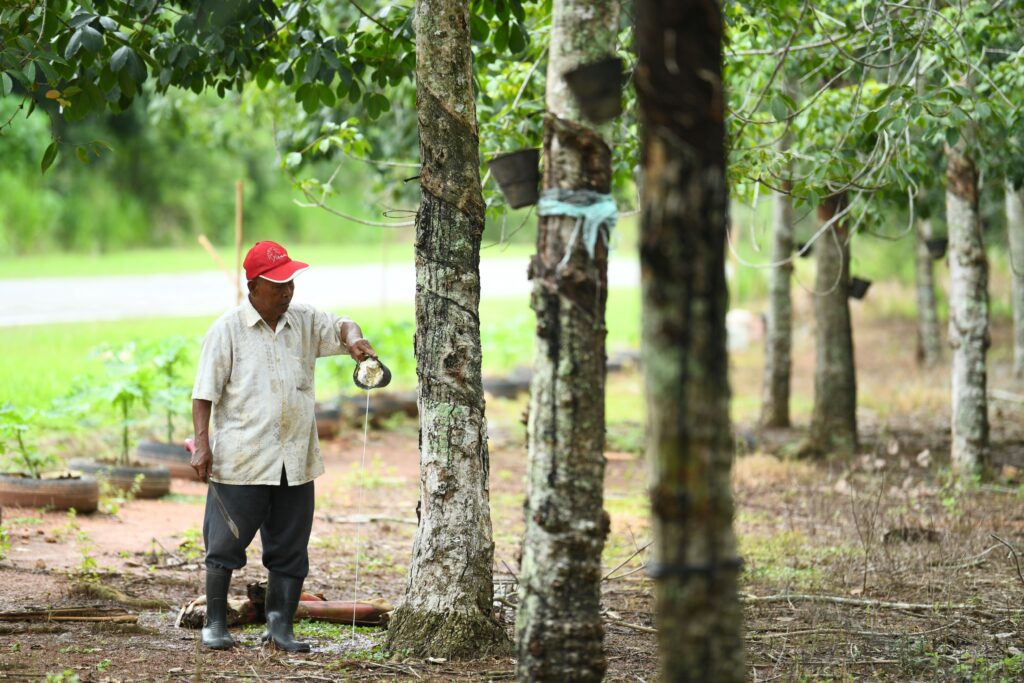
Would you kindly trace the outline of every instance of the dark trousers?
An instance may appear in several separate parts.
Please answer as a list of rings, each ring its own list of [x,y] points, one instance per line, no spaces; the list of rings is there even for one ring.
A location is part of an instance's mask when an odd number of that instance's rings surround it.
[[[215,487],[226,510],[238,528],[239,538],[235,538],[211,494],[207,495],[203,529],[207,566],[235,570],[246,566],[246,550],[259,529],[263,550],[262,564],[270,571],[295,578],[305,578],[308,573],[308,545],[314,513],[314,485],[312,481],[299,486],[289,487],[283,470],[281,484],[276,486],[262,485],[232,485],[210,482],[208,486]]]

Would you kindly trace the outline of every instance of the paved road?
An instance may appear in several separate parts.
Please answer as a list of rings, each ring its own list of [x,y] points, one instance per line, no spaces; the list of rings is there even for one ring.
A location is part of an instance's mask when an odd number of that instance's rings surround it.
[[[216,315],[234,305],[234,289],[221,272],[208,272],[166,275],[0,280],[0,327],[49,323],[163,317]],[[414,302],[415,273],[413,264],[312,267],[298,278],[295,299],[329,310]],[[531,286],[526,276],[526,259],[487,259],[481,266],[481,288],[483,297],[527,296]],[[636,286],[639,282],[639,266],[633,259],[612,260],[609,272],[609,287]]]

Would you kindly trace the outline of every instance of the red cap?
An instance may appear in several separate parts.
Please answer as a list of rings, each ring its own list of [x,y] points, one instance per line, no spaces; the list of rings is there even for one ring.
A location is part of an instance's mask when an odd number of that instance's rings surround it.
[[[308,264],[292,260],[284,247],[272,241],[259,241],[248,252],[243,263],[247,281],[260,277],[272,282],[281,283],[290,281],[298,274],[309,267]]]

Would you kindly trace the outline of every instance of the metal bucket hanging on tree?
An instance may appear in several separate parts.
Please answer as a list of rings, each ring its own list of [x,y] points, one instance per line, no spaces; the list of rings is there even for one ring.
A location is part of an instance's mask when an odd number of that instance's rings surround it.
[[[538,189],[540,179],[539,168],[539,148],[529,148],[495,156],[488,162],[488,166],[498,184],[509,206],[514,209],[536,204],[539,196]]]
[[[622,111],[623,63],[619,57],[610,57],[599,61],[582,65],[565,73],[563,77],[579,108],[581,114],[593,123],[603,123],[620,115]]]
[[[931,238],[926,240],[925,243],[930,255],[934,261],[944,258],[948,245],[948,238],[944,237],[939,238]]]
[[[872,283],[871,280],[869,280],[857,277],[852,277],[849,284],[849,290],[848,288],[849,297],[856,299],[863,299]]]

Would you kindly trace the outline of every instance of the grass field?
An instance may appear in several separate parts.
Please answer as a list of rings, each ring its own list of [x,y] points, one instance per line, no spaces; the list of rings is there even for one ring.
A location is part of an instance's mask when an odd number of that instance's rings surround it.
[[[192,357],[182,373],[190,384],[201,337],[213,321],[212,317],[155,319],[31,326],[6,328],[0,336],[0,401],[40,407],[68,393],[77,382],[102,383],[103,368],[98,360],[90,357],[90,351],[102,343],[118,346],[130,341],[148,341],[176,335],[195,338]],[[481,325],[485,372],[496,373],[531,363],[533,350],[533,315],[526,298],[518,299],[484,299],[481,303]],[[358,321],[394,374],[395,386],[415,386],[413,348],[413,308],[411,304],[346,310],[345,314]],[[614,289],[609,296],[607,319],[609,349],[639,346],[640,293],[638,288]],[[339,386],[350,384],[351,359],[321,359],[318,365],[318,389],[323,396],[336,392]]]
[[[0,280],[51,277],[79,277],[198,272],[216,269],[217,265],[197,241],[190,246],[175,248],[143,249],[91,254],[61,252],[21,255],[16,258],[5,258],[0,273]],[[321,265],[351,265],[401,261],[412,262],[414,255],[411,230],[399,231],[383,230],[371,241],[323,242],[283,242],[293,258]],[[513,241],[502,241],[500,226],[489,226],[484,236],[481,259],[527,257],[534,253],[536,247],[520,233]],[[618,228],[616,254],[620,257],[635,257],[636,217],[623,219]],[[233,245],[215,245],[219,256],[229,269],[233,269],[236,258]],[[524,220],[518,216],[527,212],[518,210],[508,220],[508,232],[513,230]],[[527,215],[528,225],[535,235],[536,218]],[[243,251],[253,242],[247,238],[243,245]]]
[[[0,272],[0,279],[11,279],[57,277],[80,277],[197,272],[217,269],[217,265],[198,243],[193,247],[123,251],[96,255],[64,253],[22,256],[5,262]],[[297,260],[314,261],[318,265],[351,265],[386,262],[413,261],[413,243],[406,241],[376,244],[317,244],[313,243],[285,244],[291,256]],[[512,244],[483,251],[482,258],[526,257],[534,252],[532,245]],[[233,268],[235,260],[233,248],[221,247],[217,251],[229,269]]]

